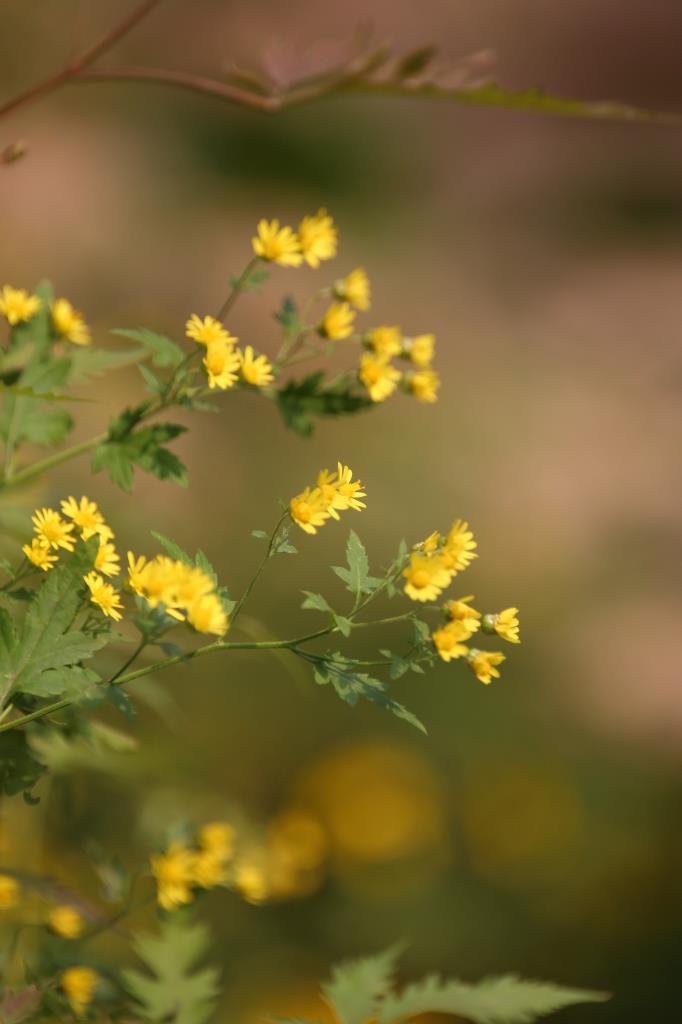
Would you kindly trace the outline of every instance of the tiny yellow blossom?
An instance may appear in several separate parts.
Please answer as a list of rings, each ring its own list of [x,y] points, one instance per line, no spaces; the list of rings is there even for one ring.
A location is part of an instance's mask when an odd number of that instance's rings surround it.
[[[367,507],[360,499],[367,495],[360,480],[353,481],[351,468],[337,462],[337,470],[331,473],[325,469],[318,474],[317,487],[321,492],[326,504],[326,508],[332,518],[339,519],[338,512],[350,509],[359,511]]]
[[[518,608],[510,607],[497,614],[488,614],[483,617],[482,624],[483,631],[487,633],[495,633],[509,642],[517,644],[521,642],[519,636],[519,629]]]
[[[291,519],[305,531],[310,534],[316,534],[318,529],[330,518],[329,504],[320,488],[314,488],[306,487],[304,491],[292,498],[289,504],[289,512]]]
[[[150,861],[151,867],[157,886],[157,901],[163,909],[171,911],[193,900],[192,886],[194,882],[195,854],[182,843],[175,841],[168,848],[165,853],[151,856]]]
[[[468,663],[474,673],[480,681],[487,685],[491,682],[492,678],[499,678],[500,674],[496,667],[506,660],[506,656],[500,652],[488,652],[472,648],[467,655]]]
[[[453,523],[445,541],[443,552],[443,558],[446,567],[453,575],[467,568],[473,559],[477,557],[475,551],[477,544],[467,522],[457,519]]]
[[[211,316],[205,316],[202,320],[197,314],[193,314],[187,321],[185,327],[186,336],[200,344],[208,346],[218,342],[234,345],[237,341],[227,330],[220,321]]]
[[[228,627],[228,618],[218,594],[210,593],[197,598],[187,609],[187,620],[198,632],[214,634],[220,636],[226,632]]]
[[[236,866],[234,878],[236,888],[247,901],[255,904],[263,902],[267,898],[269,889],[264,871],[257,864],[246,861],[242,861]]]
[[[26,322],[33,318],[42,307],[42,300],[36,295],[32,295],[24,289],[16,289],[9,285],[5,285],[0,292],[0,313],[12,327],[21,322]]]
[[[43,508],[35,511],[32,518],[37,537],[51,548],[63,548],[68,551],[74,551],[75,541],[71,535],[74,528],[73,524],[65,522],[54,509]]]
[[[56,299],[51,308],[52,322],[56,332],[74,344],[81,346],[91,345],[92,340],[91,334],[82,314],[74,308],[70,302],[64,298]]]
[[[413,600],[422,602],[435,600],[450,581],[450,574],[445,568],[439,555],[425,555],[413,553],[410,558],[410,563],[402,574],[406,581],[404,592]]]
[[[437,401],[437,395],[440,385],[440,379],[435,371],[428,369],[424,369],[410,375],[408,379],[408,385],[411,392],[419,401],[427,403],[433,403]]]
[[[54,554],[45,541],[40,538],[34,538],[30,545],[26,544],[22,546],[22,551],[28,560],[35,566],[44,571],[49,571],[58,560],[58,556]]]
[[[88,1006],[92,1002],[99,979],[99,975],[91,968],[83,966],[75,966],[69,968],[62,973],[60,980],[61,987],[65,994],[76,1016],[83,1016]]]
[[[203,361],[208,377],[208,381],[210,389],[219,388],[226,391],[236,383],[240,366],[240,357],[231,344],[220,341],[208,343],[206,355]]]
[[[84,580],[90,591],[90,599],[93,604],[100,608],[104,615],[116,621],[122,620],[121,610],[123,606],[118,593],[111,584],[105,582],[99,574],[93,571],[84,576]]]
[[[100,540],[100,543],[94,564],[94,569],[106,576],[115,576],[119,574],[120,570],[120,558],[114,546],[110,541]]]
[[[319,334],[331,340],[341,340],[350,336],[353,332],[353,327],[355,312],[347,302],[335,303],[330,305],[324,314],[318,328]]]
[[[5,874],[0,874],[0,911],[12,909],[19,904],[21,896],[21,888],[17,880],[12,876]]]
[[[423,334],[410,339],[405,339],[406,343],[406,353],[411,362],[422,369],[429,369],[434,356],[435,344],[435,338],[433,334]]]
[[[69,498],[61,501],[61,510],[64,516],[72,520],[75,525],[80,528],[82,537],[85,541],[96,533],[101,533],[101,528],[105,526],[104,519],[95,502],[83,495],[78,502],[72,495]]]
[[[63,937],[69,939],[77,939],[84,931],[85,923],[81,915],[77,909],[70,905],[59,905],[51,909],[48,915],[48,923],[50,927],[54,932]]]
[[[197,838],[200,847],[205,851],[214,853],[227,858],[232,854],[234,845],[235,833],[234,827],[227,822],[219,821],[205,823],[199,830]]]
[[[260,219],[257,228],[257,236],[252,239],[253,251],[259,258],[286,267],[299,267],[303,260],[300,240],[291,227],[287,226],[280,227],[279,219],[270,220]]]
[[[443,609],[451,621],[456,621],[463,622],[470,631],[470,635],[477,631],[480,625],[481,613],[472,607],[468,603],[475,599],[473,595],[469,595],[459,599],[447,601]]]
[[[400,354],[402,350],[402,334],[401,329],[397,326],[380,326],[370,331],[364,338],[366,346],[378,355],[389,359]]]
[[[322,260],[327,260],[336,257],[338,236],[337,229],[332,218],[325,209],[320,209],[316,215],[304,217],[300,223],[298,232],[301,252],[306,263],[313,268],[318,268]]]
[[[240,355],[241,362],[240,365],[241,375],[246,382],[257,387],[262,387],[274,380],[274,376],[272,372],[272,365],[265,355],[255,356],[254,349],[249,344]]]
[[[127,583],[134,592],[140,596],[145,596],[144,590],[145,576],[145,567],[147,563],[147,559],[143,556],[136,557],[132,552],[128,551],[127,554],[128,570]]]
[[[432,640],[441,659],[447,662],[467,654],[469,650],[462,641],[467,639],[471,635],[462,626],[462,622],[452,622],[432,633]]]
[[[377,403],[383,401],[393,394],[401,377],[400,371],[390,364],[386,356],[376,356],[370,353],[366,353],[362,356],[358,375],[359,379],[366,388],[372,401]]]
[[[367,275],[363,268],[359,267],[352,271],[344,278],[340,279],[335,282],[333,290],[336,298],[347,302],[358,310],[365,311],[370,308],[371,300],[371,286]]]

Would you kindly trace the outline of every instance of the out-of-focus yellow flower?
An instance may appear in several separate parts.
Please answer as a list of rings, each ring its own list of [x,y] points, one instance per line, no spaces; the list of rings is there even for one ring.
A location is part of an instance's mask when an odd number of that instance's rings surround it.
[[[12,876],[5,874],[0,874],[0,911],[8,910],[17,906],[21,897],[21,887],[17,880]]]
[[[237,381],[241,361],[238,352],[234,349],[233,344],[218,340],[211,342],[207,345],[206,355],[202,361],[207,373],[209,386],[212,390],[216,388],[223,390],[231,389]]]
[[[447,662],[467,654],[469,650],[462,641],[467,639],[471,635],[461,622],[452,622],[432,633],[432,640],[441,659]]]
[[[474,601],[474,595],[469,595],[459,599],[447,601],[443,609],[451,621],[462,621],[471,631],[470,636],[479,628],[481,616],[480,612],[470,606],[469,602]]]
[[[406,378],[410,392],[420,401],[427,403],[433,403],[437,401],[437,395],[440,385],[440,380],[438,374],[434,371],[430,369],[424,369],[410,375]]]
[[[322,336],[331,340],[341,340],[350,336],[353,332],[355,312],[347,302],[335,302],[330,305],[325,312],[319,325],[318,330]]]
[[[95,560],[94,569],[106,576],[115,576],[119,574],[120,570],[120,558],[115,548],[114,544],[109,541],[101,540]]]
[[[58,298],[51,306],[52,323],[57,333],[74,344],[81,346],[91,345],[92,340],[91,333],[82,314],[74,308],[66,298]]]
[[[450,581],[450,574],[444,566],[442,558],[436,554],[430,556],[412,552],[409,564],[402,574],[406,581],[403,591],[413,600],[423,602],[435,600]]]
[[[492,678],[500,678],[500,673],[496,666],[500,665],[507,657],[500,652],[488,652],[472,648],[468,654],[468,663],[474,673],[481,682],[487,685],[492,681]]]
[[[400,354],[402,350],[402,334],[401,329],[397,326],[387,326],[383,325],[373,329],[365,337],[365,344],[379,356],[383,356],[389,359]]]
[[[226,859],[211,851],[202,850],[195,853],[193,862],[194,866],[193,877],[194,883],[204,889],[209,889],[224,884],[229,877]]]
[[[31,294],[23,289],[16,289],[9,285],[4,285],[0,293],[0,313],[12,327],[21,322],[26,322],[33,318],[42,307],[42,301],[39,296]]]
[[[30,544],[26,544],[22,546],[22,551],[28,560],[35,566],[44,571],[49,571],[58,560],[58,556],[54,554],[45,541],[41,538],[33,538]]]
[[[70,552],[74,550],[75,540],[71,535],[74,528],[73,524],[65,522],[56,510],[49,508],[43,508],[35,511],[32,520],[37,537],[50,547],[55,549],[62,548]]]
[[[304,217],[300,223],[298,232],[301,252],[304,260],[313,268],[318,268],[321,261],[330,259],[336,256],[338,236],[337,229],[332,218],[325,209],[320,209],[317,214]]]
[[[435,343],[435,338],[433,334],[423,334],[410,339],[406,339],[406,353],[411,362],[423,369],[428,369],[434,357]]]
[[[205,824],[200,828],[197,837],[199,845],[203,850],[225,857],[231,856],[234,848],[235,834],[235,829],[230,823],[222,821],[213,821]]]
[[[70,905],[60,905],[52,908],[48,915],[48,923],[51,929],[59,935],[68,939],[77,939],[84,931],[85,923],[81,915],[77,909]]]
[[[61,501],[61,510],[64,516],[72,520],[75,525],[80,528],[82,537],[85,541],[96,533],[100,533],[105,525],[104,518],[95,502],[83,495],[78,502],[72,495]]]
[[[209,315],[200,318],[197,314],[193,314],[185,323],[185,332],[187,337],[207,347],[215,343],[222,343],[228,345],[233,345],[238,341],[227,330],[220,321]]]
[[[146,556],[136,556],[129,550],[127,554],[128,570],[127,583],[134,592],[140,596],[145,596],[144,587],[146,578],[145,569],[147,562]]]
[[[362,384],[366,387],[373,402],[381,402],[393,394],[401,377],[401,373],[391,364],[386,356],[376,356],[370,353],[365,353],[361,359],[358,376]]]
[[[255,356],[254,350],[252,346],[247,346],[240,354],[240,369],[242,377],[246,382],[257,387],[262,387],[274,380],[274,376],[272,372],[272,365],[265,355]]]
[[[335,282],[333,290],[336,298],[347,302],[358,310],[365,311],[370,308],[371,298],[371,287],[369,279],[363,268],[359,267],[352,271],[344,278],[340,279]]]
[[[224,635],[228,628],[228,618],[219,596],[213,592],[199,597],[187,606],[187,620],[191,626],[199,632],[212,634],[220,636]]]
[[[280,227],[279,220],[275,219],[268,221],[262,218],[257,225],[257,235],[252,240],[253,251],[261,259],[286,267],[295,267],[300,266],[303,260],[300,240],[291,227],[287,226]]]
[[[157,884],[157,901],[163,909],[171,911],[192,901],[193,897],[192,887],[195,879],[195,853],[182,843],[175,841],[168,848],[165,853],[151,856],[150,860],[151,868]]]
[[[264,869],[253,860],[244,857],[235,865],[234,878],[235,887],[247,901],[256,904],[261,903],[268,897],[269,889],[267,878]]]
[[[445,566],[453,575],[467,568],[473,559],[477,557],[475,550],[477,546],[473,533],[469,528],[468,522],[458,519],[453,522],[451,528],[446,537],[443,552],[443,558]]]
[[[83,1016],[87,1008],[93,1000],[97,985],[99,981],[99,975],[91,968],[84,966],[75,966],[69,968],[62,973],[60,980],[61,987],[65,994],[76,1016]]]
[[[84,580],[90,591],[90,602],[100,608],[104,615],[118,621],[122,619],[121,610],[123,606],[118,593],[112,585],[104,581],[100,575],[93,571],[84,576]]]
[[[485,615],[482,620],[482,628],[485,633],[494,633],[511,643],[520,644],[519,629],[518,608],[510,607],[499,613]]]
[[[292,520],[307,533],[314,535],[317,531],[330,517],[329,505],[320,488],[306,487],[303,492],[293,497],[289,504],[289,513]]]

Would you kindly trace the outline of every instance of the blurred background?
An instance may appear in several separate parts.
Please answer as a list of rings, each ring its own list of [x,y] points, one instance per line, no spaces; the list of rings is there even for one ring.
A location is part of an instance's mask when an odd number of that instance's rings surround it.
[[[164,674],[147,686],[133,732],[141,751],[104,771],[70,770],[42,788],[40,809],[7,804],[1,820],[3,856],[96,892],[84,849],[92,841],[134,864],[176,820],[228,817],[248,840],[257,881],[246,900],[224,892],[207,899],[226,989],[221,1019],[259,1020],[266,1012],[327,1019],[315,991],[331,962],[405,940],[404,977],[436,969],[470,978],[508,970],[616,992],[612,1004],[565,1011],[566,1022],[670,1020],[679,971],[681,889],[679,624],[680,276],[682,269],[681,133],[673,128],[578,121],[396,99],[339,98],[268,117],[152,86],[96,84],[63,91],[1,123],[0,147],[25,138],[29,155],[0,171],[1,279],[26,288],[46,276],[87,315],[99,344],[112,346],[109,328],[142,324],[179,338],[189,313],[213,311],[248,258],[254,225],[262,215],[293,222],[325,205],[340,225],[340,255],[318,271],[277,271],[262,293],[242,297],[228,326],[246,343],[273,354],[279,338],[271,314],[286,292],[301,298],[361,263],[371,276],[375,301],[361,324],[399,323],[407,333],[435,332],[443,397],[433,408],[397,396],[371,415],[321,423],[310,442],[285,432],[274,408],[239,394],[224,400],[220,416],[196,417],[177,449],[191,469],[187,492],[140,475],[129,498],[75,461],[12,501],[24,508],[85,492],[101,504],[123,547],[154,553],[150,527],[210,556],[233,593],[240,593],[261,550],[248,531],[275,523],[277,496],[290,497],[322,467],[343,458],[368,485],[368,510],[355,522],[376,565],[386,563],[403,535],[412,541],[460,516],[471,521],[481,552],[460,587],[487,608],[520,606],[523,639],[494,685],[484,688],[458,663],[395,683],[396,694],[427,723],[427,738],[370,705],[349,709],[284,657],[235,653]],[[344,4],[168,0],[102,63],[168,65],[217,75],[232,62],[252,66],[266,48],[294,67],[327,51],[367,20],[399,49],[436,42],[450,62],[485,48],[496,52],[498,80],[513,88],[541,85],[553,93],[682,110],[679,46],[682,6],[662,0],[559,4],[519,0],[349,0]],[[3,94],[9,96],[66,60],[121,15],[121,2],[6,1],[0,42]],[[300,589],[335,592],[328,565],[341,560],[346,529],[332,524],[317,538],[298,537],[300,556],[275,562],[249,608],[248,630],[291,635],[317,621],[297,608]],[[121,370],[90,391],[99,404],[83,406],[83,438],[143,391],[138,373]]]

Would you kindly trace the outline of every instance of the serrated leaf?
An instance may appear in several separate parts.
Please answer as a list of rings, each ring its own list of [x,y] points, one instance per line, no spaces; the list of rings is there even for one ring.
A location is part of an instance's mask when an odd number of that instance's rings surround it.
[[[175,367],[181,364],[185,358],[185,353],[174,341],[166,336],[145,328],[129,329],[117,329],[112,329],[111,333],[139,342],[150,356],[153,364],[156,368]]]
[[[355,531],[350,530],[346,548],[346,555],[350,571],[349,588],[356,594],[364,592],[367,582],[369,571],[369,563],[364,545]]]
[[[304,609],[310,609],[324,612],[333,613],[333,610],[324,597],[318,593],[309,592],[304,590],[303,592],[306,596],[306,597],[301,606]]]
[[[105,470],[114,484],[115,484],[128,494],[132,491],[134,479],[134,463],[124,444],[107,442],[96,447],[93,451],[91,461],[91,468],[94,473]]]
[[[344,637],[350,636],[353,626],[353,624],[351,620],[343,616],[334,613],[333,616],[335,624]]]
[[[315,681],[322,685],[331,683],[338,696],[346,703],[354,707],[359,699],[365,699],[390,711],[399,718],[426,733],[426,728],[416,716],[387,693],[388,684],[381,680],[376,679],[363,672],[355,671],[353,662],[345,662],[336,658],[316,662],[313,669]]]
[[[188,565],[193,565],[194,561],[188,553],[173,541],[157,531],[151,530],[151,534],[163,548],[169,556],[176,560]]]
[[[335,966],[332,970],[330,981],[323,985],[321,990],[323,998],[330,1006],[341,1024],[362,1024],[376,1018],[381,1000],[389,992],[394,976],[397,960],[401,950],[401,946],[395,946],[375,956],[345,962]]]
[[[148,366],[143,363],[140,363],[137,368],[147,384],[147,389],[153,393],[160,394],[165,390],[166,385]]]
[[[285,424],[302,436],[310,437],[314,428],[314,418],[352,414],[369,408],[373,404],[366,394],[358,392],[354,383],[351,379],[328,384],[324,383],[324,372],[320,371],[300,380],[288,382],[276,395],[277,404]]]

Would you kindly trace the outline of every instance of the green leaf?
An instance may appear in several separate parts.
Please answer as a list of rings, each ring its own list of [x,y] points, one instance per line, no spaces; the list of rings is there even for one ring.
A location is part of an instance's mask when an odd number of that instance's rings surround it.
[[[255,291],[259,289],[269,277],[269,270],[265,267],[261,265],[255,265],[249,269],[247,273],[239,277],[233,275],[230,278],[230,285],[232,289],[239,291]]]
[[[377,1024],[389,1024],[427,1013],[448,1013],[481,1024],[528,1024],[565,1007],[581,1003],[605,1001],[610,997],[604,993],[558,986],[552,983],[520,979],[515,974],[484,979],[476,984],[468,984],[457,980],[445,981],[436,976],[429,977],[418,983],[408,986],[399,994],[391,994],[383,1001],[376,1016]]]
[[[111,333],[140,343],[149,355],[154,366],[158,368],[175,367],[181,364],[185,358],[185,353],[175,342],[166,336],[144,328],[135,329],[113,329]]]
[[[163,548],[169,556],[175,560],[191,566],[194,565],[194,559],[176,543],[159,532],[152,530],[151,534],[155,539]]]
[[[319,371],[301,380],[288,382],[285,387],[277,392],[276,399],[278,407],[286,425],[301,435],[307,437],[313,433],[315,417],[324,417],[351,414],[367,409],[373,404],[365,394],[358,392],[352,379],[343,379],[328,385],[324,385],[324,371]]]
[[[70,356],[71,365],[70,382],[75,383],[86,381],[93,377],[100,376],[110,370],[122,368],[137,364],[143,359],[148,358],[148,350],[142,347],[119,350],[101,348],[97,346],[76,346]]]
[[[46,770],[45,766],[38,761],[29,747],[26,731],[12,730],[0,734],[0,791],[8,796],[15,795],[21,792],[29,792]]]
[[[364,545],[355,531],[350,530],[346,548],[346,556],[350,571],[349,587],[356,594],[364,592],[366,587],[369,571],[368,559]]]
[[[426,734],[426,729],[422,722],[409,710],[388,695],[388,684],[381,680],[376,679],[363,672],[356,671],[352,662],[346,661],[337,655],[332,658],[315,662],[313,670],[315,681],[322,685],[331,683],[338,696],[346,703],[354,707],[361,697],[390,711],[395,715]]]
[[[108,439],[93,450],[91,465],[94,472],[106,470],[113,482],[128,493],[132,490],[135,466],[153,474],[162,480],[169,479],[183,486],[187,485],[186,469],[177,456],[163,445],[187,430],[184,426],[173,424],[158,424],[133,430],[129,426],[141,414],[136,410],[129,410],[111,425]]]
[[[123,768],[125,756],[135,752],[138,748],[138,742],[130,736],[101,722],[82,723],[81,731],[69,735],[62,729],[47,727],[32,732],[28,738],[29,747],[40,762],[56,773],[66,773],[74,771],[96,771],[115,774]]]
[[[396,968],[396,963],[401,950],[401,946],[395,946],[375,956],[346,962],[333,967],[330,981],[323,985],[321,990],[324,999],[330,1006],[341,1024],[365,1024],[368,1020],[376,1018],[381,1000],[389,992]]]
[[[147,389],[153,393],[160,394],[164,392],[166,385],[148,366],[141,362],[138,367],[138,369],[147,384]]]
[[[278,312],[274,314],[276,320],[282,325],[284,337],[288,341],[295,337],[302,329],[304,325],[299,315],[297,306],[294,300],[291,296],[284,296],[281,307]]]
[[[399,61],[394,73],[394,77],[401,80],[413,77],[422,73],[433,60],[437,51],[435,46],[425,46],[409,53],[403,56]]]
[[[179,1024],[204,1024],[212,1014],[219,991],[217,970],[211,966],[197,970],[195,965],[204,956],[209,944],[209,931],[203,924],[194,924],[186,920],[181,913],[177,912],[161,923],[159,936],[138,934],[133,937],[133,948],[148,970],[148,974],[129,968],[122,972],[123,984],[138,1005],[137,1011],[146,1021]]]
[[[93,472],[105,470],[114,484],[115,484],[128,494],[132,491],[134,478],[134,463],[125,445],[120,443],[106,442],[96,447],[93,451],[91,461],[91,467]]]
[[[251,536],[256,539],[268,541],[270,536],[267,531],[257,529],[251,530]]]
[[[333,613],[334,620],[335,624],[344,637],[350,636],[353,626],[353,624],[351,620],[343,616]]]
[[[333,610],[324,597],[318,593],[309,592],[304,590],[303,592],[306,596],[306,597],[301,606],[304,609],[318,610],[324,612],[333,613]]]

